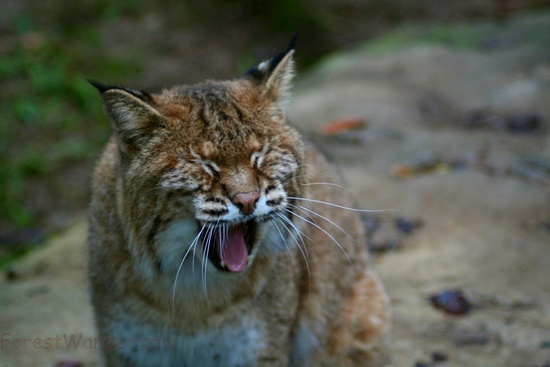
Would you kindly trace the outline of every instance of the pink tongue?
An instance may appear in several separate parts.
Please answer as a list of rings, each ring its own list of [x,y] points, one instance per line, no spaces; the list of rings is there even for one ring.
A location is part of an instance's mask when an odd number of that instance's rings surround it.
[[[230,272],[243,272],[246,268],[248,257],[248,251],[246,247],[244,236],[244,230],[242,225],[238,225],[229,229],[227,237],[225,239],[225,243],[222,244],[221,258]]]

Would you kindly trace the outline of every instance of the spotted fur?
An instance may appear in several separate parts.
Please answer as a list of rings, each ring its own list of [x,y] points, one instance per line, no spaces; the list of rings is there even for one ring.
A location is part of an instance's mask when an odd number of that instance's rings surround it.
[[[92,299],[100,340],[106,342],[103,351],[106,367],[140,366],[381,366],[386,363],[385,340],[389,323],[389,304],[377,276],[369,269],[361,222],[354,212],[330,206],[352,207],[350,194],[338,187],[338,175],[285,119],[285,104],[293,73],[292,48],[252,69],[240,79],[176,87],[153,94],[117,87],[107,87],[95,82],[115,131],[94,171],[90,221],[88,268]],[[237,243],[230,251],[229,243]]]

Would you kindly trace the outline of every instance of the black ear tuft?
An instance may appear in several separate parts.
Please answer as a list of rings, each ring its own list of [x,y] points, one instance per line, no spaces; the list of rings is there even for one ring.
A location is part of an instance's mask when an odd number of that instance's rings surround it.
[[[114,88],[112,87],[108,87],[97,81],[90,79],[85,79],[101,93],[103,93],[108,90]]]
[[[253,83],[262,97],[267,101],[276,102],[279,106],[283,106],[289,99],[289,90],[291,86],[291,82],[295,72],[293,56],[297,40],[295,36],[285,50],[269,60],[263,62],[254,68],[250,69],[244,77]]]
[[[120,86],[107,86],[97,81],[90,79],[86,80],[93,86],[102,94],[110,90],[122,90],[129,93],[147,103],[152,104],[154,101],[150,94],[144,91],[137,90]]]
[[[289,54],[289,52],[294,51],[296,48],[296,44],[298,41],[298,36],[294,36],[288,45],[288,47],[283,51],[278,54],[270,60],[266,70],[267,74],[271,74],[273,71],[285,57],[285,56]]]
[[[291,40],[287,48],[271,59],[269,63],[269,67],[268,72],[272,72],[279,63],[283,60],[286,55],[292,51],[294,51],[296,47],[298,39],[298,35],[295,35]]]
[[[291,40],[289,44],[286,49],[267,61],[251,68],[245,73],[245,76],[249,76],[255,79],[260,80],[264,79],[266,76],[270,75],[283,59],[291,52],[295,50],[297,43],[298,39],[298,35],[295,35]]]

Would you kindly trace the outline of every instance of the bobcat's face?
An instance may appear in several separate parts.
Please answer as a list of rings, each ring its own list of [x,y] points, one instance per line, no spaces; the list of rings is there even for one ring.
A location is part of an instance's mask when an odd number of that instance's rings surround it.
[[[285,227],[290,225],[288,204],[289,196],[300,196],[304,175],[304,148],[298,133],[284,121],[284,112],[278,103],[292,72],[291,53],[273,65],[263,63],[240,80],[174,88],[155,95],[128,89],[98,86],[102,92],[105,108],[115,126],[122,167],[119,210],[125,219],[133,253],[137,256],[153,258],[160,270],[184,263],[182,259],[198,258],[204,265],[208,260],[219,271],[240,272],[245,270],[256,253],[270,221],[277,220]]]
[[[179,130],[185,130],[186,139],[178,140],[181,136],[173,131],[166,136],[173,141],[159,143],[159,149],[171,148],[167,160],[172,164],[159,177],[158,187],[161,193],[192,208],[191,212],[197,224],[195,236],[189,245],[194,242],[202,251],[193,250],[195,256],[208,259],[219,270],[238,272],[245,270],[248,262],[255,253],[263,232],[264,222],[288,216],[287,210],[288,196],[298,196],[299,176],[303,148],[297,133],[293,129],[270,116],[269,111],[251,111],[251,107],[241,106],[239,102],[226,103],[227,94],[223,101],[214,102],[183,97],[183,103],[190,103],[188,116],[173,121],[173,126]],[[176,218],[186,216],[191,213],[178,213],[177,208],[172,215]],[[241,113],[231,113],[241,109]]]

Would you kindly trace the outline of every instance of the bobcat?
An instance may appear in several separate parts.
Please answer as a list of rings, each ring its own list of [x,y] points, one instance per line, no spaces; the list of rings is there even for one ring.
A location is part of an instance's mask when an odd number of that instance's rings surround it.
[[[252,69],[239,79],[173,87],[156,94],[91,82],[100,92],[103,106],[115,129],[94,171],[89,219],[88,271],[97,326],[106,366],[196,367],[215,366],[379,366],[387,364],[386,338],[389,325],[389,303],[378,277],[369,268],[361,221],[350,207],[354,204],[327,161],[286,122],[284,108],[294,70],[294,44],[282,53]]]

